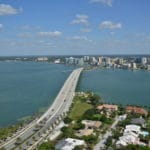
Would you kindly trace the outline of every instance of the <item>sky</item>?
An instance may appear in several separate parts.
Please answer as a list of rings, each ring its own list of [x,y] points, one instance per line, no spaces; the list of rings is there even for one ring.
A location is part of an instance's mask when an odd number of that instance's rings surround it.
[[[0,0],[0,56],[42,55],[70,55],[111,54],[150,54],[150,0]]]

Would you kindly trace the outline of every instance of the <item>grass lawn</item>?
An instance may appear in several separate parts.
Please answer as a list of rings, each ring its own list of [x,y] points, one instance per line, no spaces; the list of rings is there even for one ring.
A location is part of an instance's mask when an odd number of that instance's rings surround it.
[[[72,108],[70,113],[69,116],[71,119],[76,121],[77,120],[80,118],[81,118],[81,117],[84,113],[86,111],[89,109],[93,108],[93,106],[92,105],[87,103],[86,101],[82,101],[79,97],[75,97],[74,101],[73,108]]]

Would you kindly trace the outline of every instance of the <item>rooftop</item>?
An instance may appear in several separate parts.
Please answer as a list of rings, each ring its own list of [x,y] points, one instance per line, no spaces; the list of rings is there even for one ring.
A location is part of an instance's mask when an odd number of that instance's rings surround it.
[[[75,139],[70,138],[64,139],[58,142],[58,145],[57,143],[55,148],[59,150],[73,150],[76,146],[80,145],[84,145],[86,143],[82,140]]]
[[[102,104],[104,105],[100,105],[96,108],[100,110],[105,109],[114,110],[118,110],[118,106],[116,105]]]

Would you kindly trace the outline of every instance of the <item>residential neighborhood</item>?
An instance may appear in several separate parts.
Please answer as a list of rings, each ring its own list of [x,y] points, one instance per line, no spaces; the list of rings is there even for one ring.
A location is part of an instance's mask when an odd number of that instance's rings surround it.
[[[45,144],[48,142],[53,143],[54,146],[53,149],[60,150],[94,150],[109,150],[107,149],[116,150],[132,149],[139,150],[150,150],[150,119],[149,112],[148,108],[144,108],[136,106],[122,106],[114,104],[108,104],[103,102],[99,96],[91,92],[77,92],[74,101],[66,118],[64,118],[64,125],[60,128],[60,132],[51,142],[47,140]],[[39,150],[41,150],[40,147],[39,145]]]

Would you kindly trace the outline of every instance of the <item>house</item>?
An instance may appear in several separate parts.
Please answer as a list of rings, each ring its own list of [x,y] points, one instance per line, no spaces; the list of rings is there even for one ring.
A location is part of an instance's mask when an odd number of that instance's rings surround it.
[[[127,133],[132,132],[133,132],[137,134],[139,134],[141,130],[141,127],[137,125],[127,125],[124,131],[124,133],[129,132]]]
[[[92,129],[90,128],[96,129],[101,128],[99,127],[103,124],[102,123],[101,121],[95,121],[87,120],[83,120],[82,123],[83,124],[86,126],[84,127],[88,129],[88,128]]]
[[[123,114],[125,115],[120,115],[119,118],[120,121],[122,121],[126,119],[127,118],[127,114]]]
[[[73,150],[76,146],[85,145],[85,142],[82,140],[75,139],[69,138],[65,139],[64,139],[58,142],[58,144],[56,144],[55,149],[60,150]]]
[[[102,104],[104,105],[100,105],[96,108],[99,110],[103,110],[112,111],[117,111],[118,110],[118,106],[116,105]]]
[[[88,136],[93,134],[93,129],[82,129],[80,130],[75,134],[80,137],[84,136]]]
[[[120,140],[116,142],[116,145],[118,146],[122,145],[120,146],[127,146],[129,144],[135,144],[135,145],[139,143],[139,138],[131,134],[127,134],[129,135],[124,135],[118,139]]]
[[[127,146],[129,144],[136,144],[134,145],[139,144],[140,138],[139,140],[139,135],[141,131],[141,127],[136,125],[127,125],[124,131],[123,136],[119,137],[119,139],[116,143],[117,146]]]
[[[145,119],[141,118],[134,118],[131,120],[131,124],[134,124],[139,125],[143,127],[145,126],[145,121],[146,123]]]
[[[131,113],[131,112],[143,115],[147,116],[148,114],[148,113],[144,108],[133,106],[128,106],[127,105],[126,110],[127,113]]]

